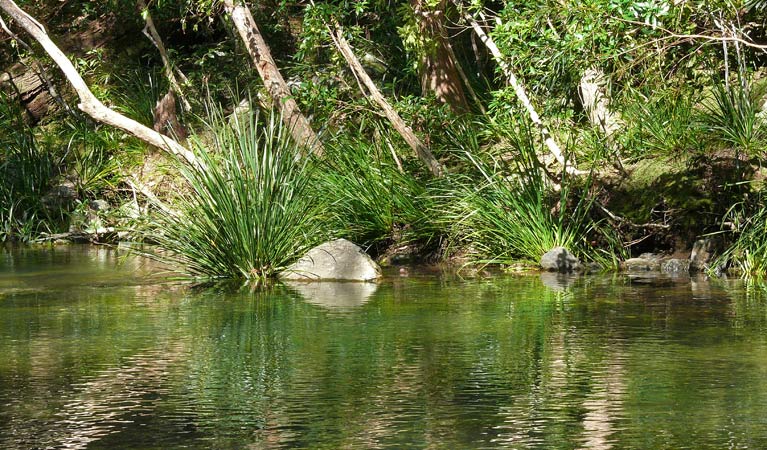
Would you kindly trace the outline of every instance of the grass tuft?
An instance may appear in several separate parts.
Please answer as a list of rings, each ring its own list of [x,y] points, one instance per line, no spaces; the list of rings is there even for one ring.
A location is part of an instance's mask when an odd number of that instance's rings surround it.
[[[762,193],[753,207],[749,208],[743,204],[739,204],[733,207],[728,214],[725,221],[733,230],[735,237],[732,243],[716,261],[713,265],[714,269],[728,266],[745,278],[762,277],[767,276],[767,204]]]
[[[351,137],[337,138],[327,146],[327,154],[321,164],[319,184],[322,195],[332,200],[331,208],[336,217],[339,233],[362,245],[374,245],[393,240],[402,243],[409,241],[429,241],[435,232],[428,217],[431,202],[424,183],[405,169],[401,170],[393,156],[394,146],[383,136],[375,140]]]
[[[746,151],[749,155],[763,148],[767,134],[762,116],[759,114],[761,110],[760,99],[764,93],[764,89],[756,89],[754,85],[744,82],[726,84],[719,84],[714,87],[711,98],[703,104],[703,110],[700,115],[700,126],[713,137],[737,149]]]
[[[188,192],[181,193],[173,206],[162,205],[154,217],[145,238],[157,243],[159,250],[151,253],[152,257],[169,264],[177,270],[197,278],[227,278],[265,280],[275,275],[311,247],[323,241],[327,233],[327,215],[324,201],[310,191],[314,171],[307,159],[302,159],[278,116],[261,117],[255,112],[227,117],[218,105],[209,107],[206,126],[212,135],[212,147],[206,150],[198,137],[192,137],[193,149],[205,168],[197,169],[179,162],[181,174],[189,187]]]
[[[486,152],[464,152],[465,157],[480,175],[481,179],[457,176],[456,181],[456,196],[447,218],[453,223],[451,235],[472,247],[477,260],[488,263],[510,264],[518,262],[537,263],[545,252],[557,246],[565,247],[580,257],[611,264],[610,258],[605,259],[593,251],[588,239],[595,234],[605,235],[589,214],[595,198],[585,190],[572,202],[572,195],[576,189],[574,183],[567,179],[563,180],[560,191],[556,193],[538,162],[536,151],[539,147],[530,123],[513,120],[499,129],[510,145],[510,151],[502,156],[492,156]]]

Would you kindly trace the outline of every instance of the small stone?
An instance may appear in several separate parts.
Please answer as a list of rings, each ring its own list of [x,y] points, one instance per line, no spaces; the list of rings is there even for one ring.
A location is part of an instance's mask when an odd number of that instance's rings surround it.
[[[665,273],[674,274],[685,274],[689,273],[690,267],[690,261],[682,259],[673,258],[663,261],[661,265],[661,271]]]
[[[636,258],[631,258],[623,262],[622,265],[623,270],[628,271],[654,271],[660,269],[660,265],[657,259],[649,259],[641,257]]]
[[[381,269],[360,247],[345,239],[339,239],[318,245],[279,275],[282,280],[307,281],[321,281],[325,280],[346,281],[374,281],[382,276]]]
[[[548,271],[565,273],[581,271],[583,268],[579,260],[564,247],[555,247],[544,254],[541,259],[540,264],[543,269]]]

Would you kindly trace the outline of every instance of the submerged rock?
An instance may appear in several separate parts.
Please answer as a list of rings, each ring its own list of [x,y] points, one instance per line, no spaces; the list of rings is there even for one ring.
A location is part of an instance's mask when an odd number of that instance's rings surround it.
[[[625,260],[621,265],[623,270],[628,271],[656,271],[660,269],[660,261],[654,254],[643,254],[638,257]]]
[[[690,257],[690,270],[694,272],[702,271],[706,271],[722,251],[723,244],[721,239],[717,236],[710,236],[696,241],[693,246]]]
[[[683,259],[672,258],[665,260],[661,263],[661,270],[662,272],[674,275],[688,274],[690,269],[690,261]]]
[[[578,259],[564,247],[555,247],[543,255],[540,262],[541,267],[545,270],[550,271],[563,273],[576,272],[581,271],[583,267]]]
[[[360,247],[345,239],[339,239],[318,245],[280,274],[280,279],[299,281],[320,281],[325,280],[348,281],[374,281],[382,276],[381,269]]]

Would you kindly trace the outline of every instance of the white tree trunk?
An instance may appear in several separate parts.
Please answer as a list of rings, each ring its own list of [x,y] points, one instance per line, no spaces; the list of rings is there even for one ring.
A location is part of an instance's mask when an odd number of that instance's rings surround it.
[[[530,119],[539,130],[543,138],[545,144],[550,152],[567,173],[577,174],[582,173],[574,167],[575,163],[571,157],[570,162],[571,166],[568,165],[561,148],[552,136],[547,128],[542,121],[524,88],[504,59],[504,57],[494,42],[485,32],[473,17],[467,13],[464,15],[465,19],[472,27],[477,35],[489,50],[507,78],[508,82],[512,87],[518,99],[526,110]]]
[[[45,51],[60,68],[80,99],[79,108],[95,120],[118,128],[149,144],[181,157],[193,166],[200,167],[200,164],[194,154],[176,141],[110,109],[94,96],[71,62],[50,38],[42,25],[20,8],[11,0],[0,0],[0,9],[4,12],[37,41],[38,41]]]
[[[599,130],[611,141],[613,136],[622,126],[622,121],[619,114],[610,109],[610,102],[605,90],[606,76],[599,68],[592,68],[585,71],[582,76],[579,85],[579,92],[581,101],[590,123]]]

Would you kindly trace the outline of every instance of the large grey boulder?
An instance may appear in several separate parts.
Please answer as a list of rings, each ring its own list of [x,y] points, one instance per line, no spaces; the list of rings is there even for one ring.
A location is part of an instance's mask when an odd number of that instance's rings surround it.
[[[583,267],[578,259],[564,247],[555,247],[543,255],[540,262],[541,267],[545,270],[550,271],[563,273],[576,272],[581,271]]]
[[[280,274],[280,278],[284,280],[305,281],[320,281],[324,280],[347,281],[374,281],[382,276],[381,269],[360,247],[345,239],[339,239],[318,245]]]

